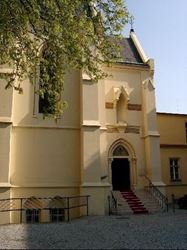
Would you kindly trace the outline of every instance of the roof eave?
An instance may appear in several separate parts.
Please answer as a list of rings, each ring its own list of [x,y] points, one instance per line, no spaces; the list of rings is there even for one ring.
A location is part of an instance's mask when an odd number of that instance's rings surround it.
[[[125,65],[130,66],[132,66],[145,68],[149,69],[150,68],[149,64],[140,63],[132,62],[116,62],[113,64],[118,65],[122,65],[127,66]]]

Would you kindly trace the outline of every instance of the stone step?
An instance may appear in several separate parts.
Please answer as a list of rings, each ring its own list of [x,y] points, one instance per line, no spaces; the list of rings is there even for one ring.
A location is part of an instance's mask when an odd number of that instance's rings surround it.
[[[128,191],[124,191],[126,192],[122,191],[121,193],[123,197],[126,201],[131,209],[132,209],[133,213],[148,213],[148,211],[144,205],[134,193],[130,190]]]
[[[135,193],[138,198],[139,196],[139,198],[144,205],[149,211],[150,212],[160,212],[161,210],[161,208],[158,202],[155,198],[150,195],[151,194],[145,191],[137,191],[136,189]]]
[[[112,191],[114,196],[117,201],[117,207],[116,211],[114,211],[116,215],[120,215],[131,214],[136,213],[132,210],[134,209],[135,210],[136,208],[134,207],[142,206],[141,207],[142,214],[144,212],[143,207],[150,213],[154,213],[162,211],[161,210],[161,208],[159,204],[154,197],[153,197],[147,192],[143,190],[136,190],[135,192],[131,193],[125,191],[119,192],[121,191]],[[125,201],[124,196],[128,196],[128,200],[126,200]],[[138,209],[136,209],[137,213],[139,213]],[[139,206],[135,206],[134,202],[135,204]]]

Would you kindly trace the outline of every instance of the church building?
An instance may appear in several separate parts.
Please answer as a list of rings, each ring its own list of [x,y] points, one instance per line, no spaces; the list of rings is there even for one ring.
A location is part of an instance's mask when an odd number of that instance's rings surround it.
[[[181,164],[187,164],[186,151],[180,154],[181,150],[187,150],[185,134],[187,130],[184,129],[184,141],[180,142],[176,135],[175,143],[170,146],[171,138],[169,134],[170,128],[176,131],[173,127],[173,121],[169,115],[156,114],[154,75],[154,60],[146,56],[133,30],[131,30],[128,38],[124,38],[121,42],[122,50],[121,49],[122,60],[109,67],[103,66],[104,70],[108,73],[108,77],[96,83],[92,83],[89,77],[81,71],[73,70],[66,76],[63,97],[69,105],[64,111],[63,115],[55,121],[47,118],[43,119],[42,110],[39,98],[35,93],[35,87],[26,79],[23,84],[23,94],[21,95],[12,89],[5,90],[5,80],[0,80],[0,191],[0,199],[39,197],[89,195],[89,214],[94,215],[108,214],[109,210],[108,201],[112,191],[129,190],[135,191],[144,190],[148,184],[148,180],[165,195],[175,192],[176,183],[180,180],[175,170],[169,170],[174,165],[180,164],[177,159],[182,158]],[[187,191],[187,171],[184,167],[180,175],[185,174],[183,187],[177,190],[179,196]],[[0,71],[9,74],[9,69],[2,66]],[[179,146],[178,153],[170,155],[171,150],[175,151],[175,147]],[[174,187],[170,180],[170,175],[176,181]],[[187,125],[187,116],[184,116],[182,121]]]

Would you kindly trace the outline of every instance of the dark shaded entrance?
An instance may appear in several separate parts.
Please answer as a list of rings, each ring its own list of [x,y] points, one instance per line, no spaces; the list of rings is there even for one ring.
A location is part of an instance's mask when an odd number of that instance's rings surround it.
[[[129,162],[127,158],[114,158],[112,162],[112,182],[113,190],[126,190],[130,189],[130,171]]]

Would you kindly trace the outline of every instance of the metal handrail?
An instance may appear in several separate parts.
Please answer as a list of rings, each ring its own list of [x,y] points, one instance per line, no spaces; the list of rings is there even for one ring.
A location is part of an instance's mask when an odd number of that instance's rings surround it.
[[[147,176],[143,176],[148,180],[149,184],[148,187],[148,190],[152,196],[154,196],[158,201],[163,211],[164,210],[168,212],[168,200],[167,196],[164,195],[151,181]]]
[[[176,199],[174,194],[171,195],[172,205],[173,213],[175,213],[175,209]]]
[[[111,190],[111,195],[109,197],[109,215],[112,214],[112,209],[114,208],[116,211],[117,214],[117,200],[114,196],[113,192]],[[110,200],[111,202],[111,207],[110,204]],[[110,198],[111,196],[111,200]]]
[[[87,208],[86,209],[86,215],[88,216],[89,203],[89,199],[90,195],[81,195],[79,196],[65,196],[45,197],[34,197],[36,196],[29,197],[25,197],[0,199],[0,213],[3,212],[20,211],[20,223],[22,223],[22,212],[27,210],[28,209],[51,210],[50,209],[55,207],[49,205],[53,203],[51,202],[58,201],[56,200],[61,201],[60,207],[65,210],[67,211],[67,221],[70,221],[70,210],[73,209],[83,207]],[[30,203],[26,204],[26,201],[30,201]]]

